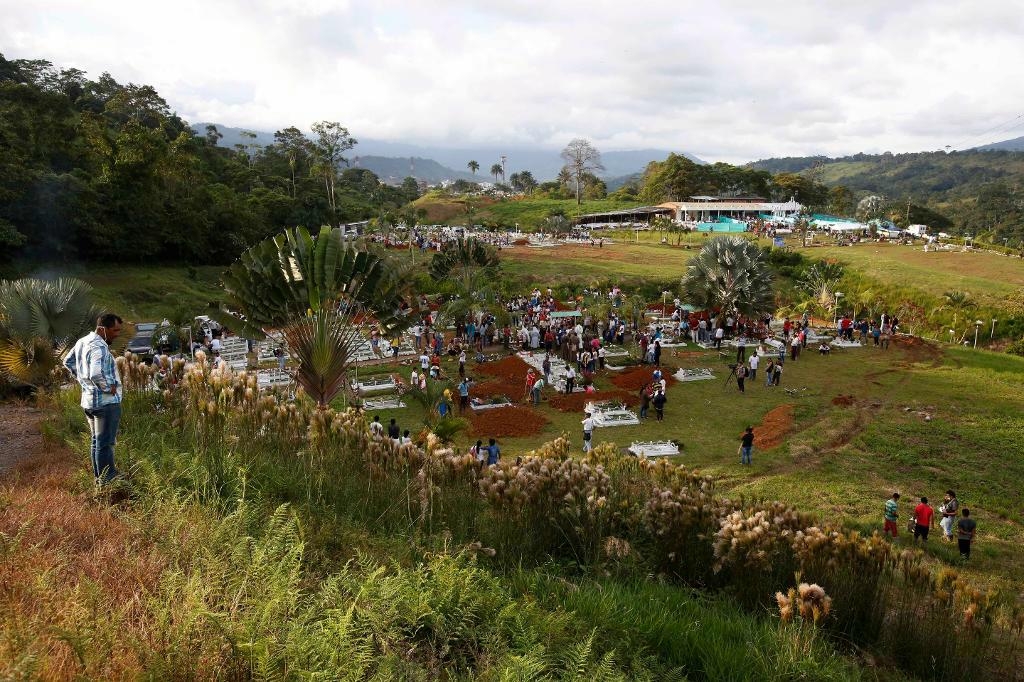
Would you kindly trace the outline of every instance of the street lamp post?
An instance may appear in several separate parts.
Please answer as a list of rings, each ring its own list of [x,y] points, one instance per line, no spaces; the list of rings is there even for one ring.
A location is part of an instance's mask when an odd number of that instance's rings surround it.
[[[975,326],[976,326],[974,342],[974,348],[977,349],[978,336],[980,328],[984,322],[981,320],[976,320]]]

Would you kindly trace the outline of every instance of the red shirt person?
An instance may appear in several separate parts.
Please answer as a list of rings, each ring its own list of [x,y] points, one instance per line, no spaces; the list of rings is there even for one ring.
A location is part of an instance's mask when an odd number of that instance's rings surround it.
[[[929,529],[933,524],[934,510],[929,506],[927,497],[922,497],[920,503],[914,510],[913,516],[915,521],[914,534],[915,543],[919,537],[923,542],[927,542]]]

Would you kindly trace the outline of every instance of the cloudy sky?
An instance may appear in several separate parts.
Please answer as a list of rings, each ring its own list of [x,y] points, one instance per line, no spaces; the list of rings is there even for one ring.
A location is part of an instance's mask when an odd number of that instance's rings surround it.
[[[0,0],[0,52],[8,58],[45,58],[62,67],[75,66],[95,77],[107,70],[119,81],[152,84],[184,119],[271,131],[293,124],[305,130],[316,119],[338,120],[357,137],[460,147],[476,145],[559,148],[572,137],[587,137],[603,150],[653,148],[687,151],[706,159],[736,162],[771,156],[965,148],[1024,134],[1024,11],[1012,0],[859,1],[819,0],[690,2],[685,0],[556,0],[373,0],[177,0],[171,4],[143,0]]]

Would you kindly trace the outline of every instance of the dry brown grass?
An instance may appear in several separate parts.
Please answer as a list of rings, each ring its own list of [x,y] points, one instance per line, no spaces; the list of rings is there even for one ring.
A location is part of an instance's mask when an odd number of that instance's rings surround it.
[[[38,451],[16,468],[0,492],[0,616],[0,679],[17,675],[29,656],[36,658],[33,676],[39,679],[126,679],[143,672],[131,642],[144,639],[149,628],[146,599],[154,590],[168,561],[152,543],[119,519],[119,511],[108,502],[77,491],[75,481],[83,460],[63,447],[50,444],[44,447],[40,436]]]

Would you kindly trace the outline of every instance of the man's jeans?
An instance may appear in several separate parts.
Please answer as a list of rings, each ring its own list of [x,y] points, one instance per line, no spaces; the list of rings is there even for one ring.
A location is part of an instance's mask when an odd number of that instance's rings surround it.
[[[749,465],[752,464],[752,447],[745,447],[741,446],[741,464],[745,464]]]
[[[107,483],[114,479],[118,474],[114,464],[114,446],[118,431],[121,414],[121,403],[114,403],[98,408],[85,410],[91,433],[91,457],[93,465],[95,478],[102,483]]]

